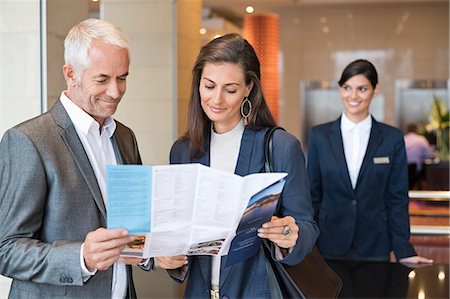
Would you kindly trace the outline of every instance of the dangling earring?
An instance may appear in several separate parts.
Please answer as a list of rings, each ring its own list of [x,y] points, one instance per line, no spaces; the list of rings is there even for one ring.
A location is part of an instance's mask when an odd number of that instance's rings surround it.
[[[244,98],[241,104],[240,110],[241,114],[244,119],[244,124],[247,125],[248,123],[248,118],[250,115],[252,111],[252,104],[248,97],[244,97]],[[248,107],[248,110],[246,114],[245,114],[244,110],[246,103]]]

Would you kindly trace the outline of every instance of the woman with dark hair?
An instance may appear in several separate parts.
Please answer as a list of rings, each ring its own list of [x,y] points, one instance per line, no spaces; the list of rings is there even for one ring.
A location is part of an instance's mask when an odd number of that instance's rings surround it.
[[[260,81],[260,64],[252,46],[238,34],[229,34],[211,41],[201,49],[193,70],[192,92],[189,105],[187,133],[173,145],[170,156],[171,163],[201,163],[211,167],[243,176],[252,173],[264,172],[264,137],[267,130],[276,125],[264,98]],[[273,258],[290,265],[298,263],[310,252],[318,236],[318,230],[314,221],[303,154],[299,140],[283,130],[277,130],[273,136],[273,171],[289,173],[281,196],[278,214],[259,229],[258,236],[269,241]],[[272,298],[281,297],[276,285],[272,285],[273,275],[266,267],[266,257],[261,247],[256,255],[232,266],[225,267],[226,257],[190,256],[187,261],[182,257],[160,257],[158,262],[168,268],[171,276],[180,282],[188,278],[184,297],[201,298],[223,297],[234,298]]]
[[[321,232],[318,242],[318,247],[324,257],[330,259],[366,260],[371,261],[389,261],[392,250],[397,260],[406,263],[429,263],[433,261],[418,256],[409,240],[410,236],[410,227],[408,209],[408,174],[405,148],[402,132],[398,129],[376,121],[369,113],[369,107],[373,97],[377,93],[378,77],[376,69],[369,61],[360,59],[352,62],[345,68],[339,81],[340,92],[345,110],[337,120],[313,127],[310,131],[309,136],[307,167],[310,183],[311,196],[316,218]]]

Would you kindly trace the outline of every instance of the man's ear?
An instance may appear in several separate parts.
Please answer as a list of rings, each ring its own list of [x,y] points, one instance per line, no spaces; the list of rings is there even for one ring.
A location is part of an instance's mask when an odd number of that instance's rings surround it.
[[[72,66],[68,64],[64,64],[63,69],[63,73],[66,81],[68,85],[73,87],[77,85],[77,81],[76,77],[75,72],[72,67]]]

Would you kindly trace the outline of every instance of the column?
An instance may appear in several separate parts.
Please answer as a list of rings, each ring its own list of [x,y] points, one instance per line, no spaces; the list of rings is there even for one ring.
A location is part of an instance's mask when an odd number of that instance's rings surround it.
[[[275,14],[262,14],[260,15],[247,15],[244,19],[244,36],[254,48],[261,64],[261,81],[265,98],[272,113],[277,123],[279,119],[279,70],[278,65],[279,43],[279,16]]]

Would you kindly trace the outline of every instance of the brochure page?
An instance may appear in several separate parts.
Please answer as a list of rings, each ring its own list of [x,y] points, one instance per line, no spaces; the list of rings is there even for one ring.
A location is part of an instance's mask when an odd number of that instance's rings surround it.
[[[269,186],[283,179],[287,173],[264,173],[252,174],[244,177],[214,169],[200,164],[177,164],[173,165],[148,166],[144,165],[107,165],[107,228],[125,228],[137,238],[121,253],[126,256],[141,257],[172,256],[184,254],[191,255],[227,255],[237,228],[252,196]]]

